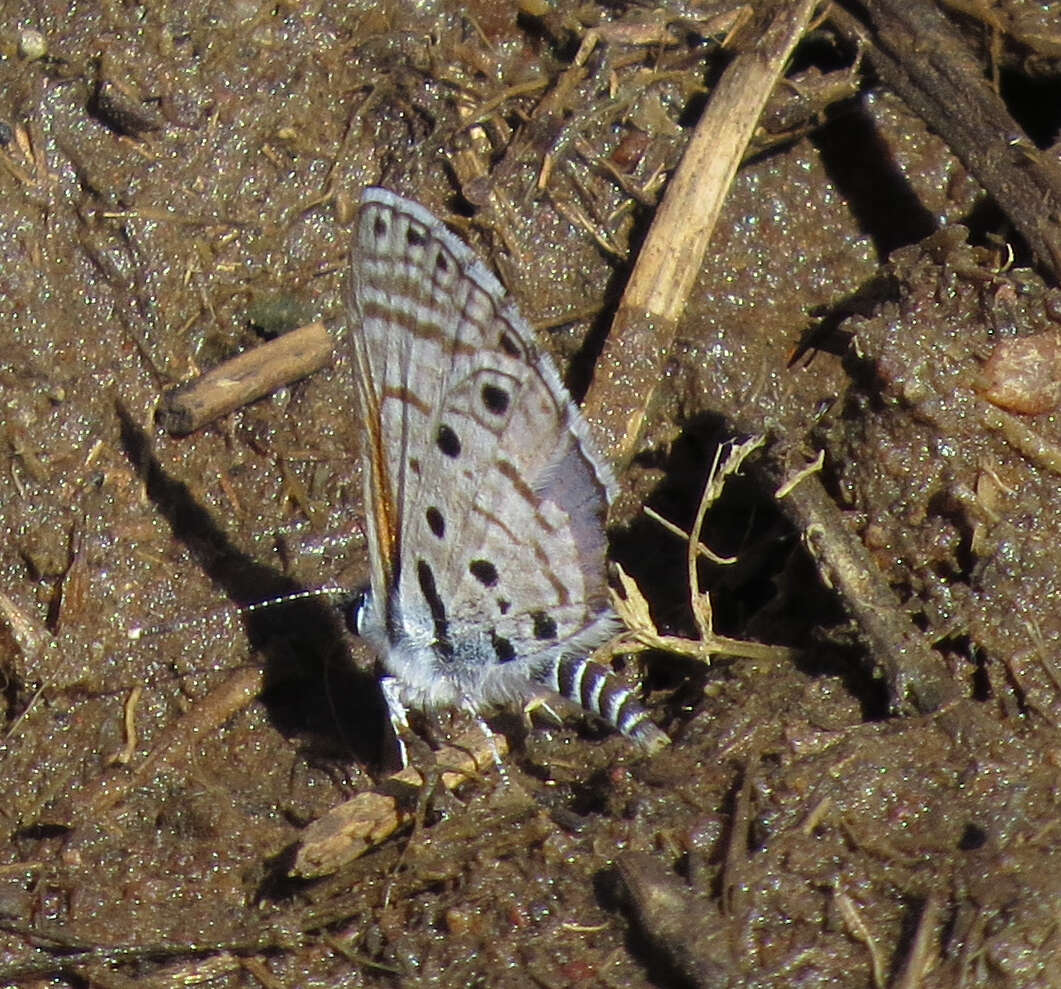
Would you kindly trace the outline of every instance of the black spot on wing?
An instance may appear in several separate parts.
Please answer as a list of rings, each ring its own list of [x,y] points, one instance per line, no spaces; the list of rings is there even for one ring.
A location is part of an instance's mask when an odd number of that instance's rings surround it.
[[[450,427],[445,424],[440,424],[436,438],[436,444],[441,452],[446,456],[455,459],[460,455],[462,447],[458,436]]]
[[[406,229],[406,241],[409,246],[414,247],[421,246],[426,243],[426,239],[422,231],[411,225]]]
[[[423,560],[419,560],[417,564],[417,575],[420,588],[433,619],[435,634],[434,646],[442,656],[448,658],[452,656],[453,650],[448,631],[448,621],[446,616],[445,607],[438,593],[433,572],[428,564]]]
[[[496,602],[501,615],[506,615],[509,611],[511,607],[511,602],[503,598],[498,598]]]
[[[489,412],[498,416],[504,415],[508,409],[510,401],[509,393],[496,385],[486,384],[481,388],[481,397],[484,405]]]
[[[493,587],[498,582],[498,573],[496,568],[493,564],[486,560],[476,559],[471,562],[469,566],[470,573],[485,587]]]
[[[514,648],[508,639],[498,635],[493,628],[490,633],[491,643],[499,663],[503,663],[508,662],[516,658],[516,653]]]
[[[442,538],[445,531],[445,521],[440,511],[436,508],[432,506],[427,508],[425,514],[428,525],[434,535],[438,538]]]
[[[530,616],[533,622],[533,633],[536,639],[541,640],[546,640],[555,639],[557,634],[557,627],[555,621],[544,612],[539,610],[532,612]]]
[[[507,355],[513,358],[521,358],[522,352],[517,344],[509,334],[502,332],[498,341],[501,348]]]
[[[386,220],[382,215],[377,214],[373,223],[373,233],[377,240],[381,240],[387,235],[388,227]]]

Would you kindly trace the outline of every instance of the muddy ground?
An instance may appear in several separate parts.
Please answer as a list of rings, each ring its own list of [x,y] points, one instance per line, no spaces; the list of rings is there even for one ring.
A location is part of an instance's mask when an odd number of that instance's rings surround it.
[[[912,704],[894,692],[857,600],[821,575],[829,541],[796,525],[753,458],[710,512],[702,541],[737,563],[702,568],[718,633],[791,648],[774,658],[697,660],[660,652],[620,664],[674,744],[651,759],[591,722],[498,719],[511,745],[505,784],[494,770],[419,807],[420,821],[329,877],[290,878],[291,852],[308,824],[356,794],[380,788],[389,746],[372,660],[325,600],[241,616],[236,606],[302,588],[358,585],[366,575],[356,417],[342,342],[334,365],[182,438],[157,428],[153,414],[163,391],[272,335],[319,317],[342,336],[342,288],[354,205],[363,185],[384,184],[435,209],[489,261],[581,395],[661,192],[726,61],[755,35],[724,7],[578,6],[323,4],[6,4],[0,12],[0,350],[4,734],[0,762],[0,984],[138,986],[1061,986],[1058,772],[1061,701],[1060,293],[1052,276],[943,141],[866,68],[826,20],[809,31],[778,94],[810,93],[807,112],[759,140],[735,178],[612,518],[612,555],[640,584],[660,632],[693,638],[683,542],[641,514],[643,505],[688,528],[720,442],[762,431],[793,475],[825,451],[818,479],[835,522],[864,548],[902,626],[936,665],[940,688]],[[1016,6],[952,25],[1054,168],[1061,87],[1061,35],[1046,9]],[[1029,339],[1034,382],[1022,382],[1012,341]],[[573,71],[588,29],[610,27],[584,63]],[[1058,225],[1058,199],[1043,204],[1043,225]],[[816,72],[837,83],[815,98]]]

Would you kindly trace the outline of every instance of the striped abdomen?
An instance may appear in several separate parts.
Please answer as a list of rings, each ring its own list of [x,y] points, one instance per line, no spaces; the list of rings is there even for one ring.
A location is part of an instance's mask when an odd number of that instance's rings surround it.
[[[541,682],[550,689],[603,719],[646,750],[655,751],[670,743],[669,738],[650,720],[649,713],[622,680],[606,667],[586,657],[560,655],[540,675]]]

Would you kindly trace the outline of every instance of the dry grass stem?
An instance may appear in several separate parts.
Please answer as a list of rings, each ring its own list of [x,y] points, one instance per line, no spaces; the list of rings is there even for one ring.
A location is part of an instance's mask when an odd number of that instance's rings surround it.
[[[1035,465],[1056,474],[1061,474],[1061,446],[1048,440],[1018,417],[995,407],[986,405],[982,417],[983,426],[999,433],[1007,443]]]
[[[850,935],[865,945],[869,951],[875,989],[885,989],[885,963],[878,945],[853,900],[837,887],[834,891],[834,900]]]
[[[708,664],[716,653],[758,660],[789,661],[797,655],[797,651],[781,646],[769,645],[717,635],[713,630],[713,615],[708,592],[701,588],[697,565],[698,558],[702,556],[718,564],[732,563],[736,558],[723,558],[709,550],[699,539],[709,507],[719,498],[727,477],[737,473],[746,458],[765,443],[764,436],[755,436],[743,443],[732,445],[724,462],[720,462],[723,447],[719,449],[700,500],[691,533],[686,533],[679,527],[663,519],[649,509],[645,510],[647,514],[687,542],[687,566],[691,607],[699,638],[693,639],[660,634],[652,618],[648,603],[635,582],[621,567],[617,568],[623,594],[612,593],[613,604],[625,627],[624,633],[600,649],[601,660],[619,653],[655,649],[692,657]]]

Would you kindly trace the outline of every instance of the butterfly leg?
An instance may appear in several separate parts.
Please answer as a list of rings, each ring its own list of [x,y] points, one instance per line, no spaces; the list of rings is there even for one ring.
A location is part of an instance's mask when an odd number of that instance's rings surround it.
[[[387,707],[389,719],[398,745],[401,769],[409,764],[407,748],[404,739],[404,734],[411,731],[408,721],[407,711],[400,695],[400,685],[398,679],[392,676],[384,676],[380,678],[380,687]]]
[[[497,742],[497,736],[481,716],[475,705],[469,701],[463,705],[465,710],[474,717],[479,728],[485,736],[490,747],[493,760],[504,785],[508,785],[509,779],[507,770],[503,762]]]
[[[532,716],[538,712],[542,712],[557,725],[563,725],[563,718],[550,704],[552,692],[538,690],[523,703],[522,712],[528,730],[533,727]]]

